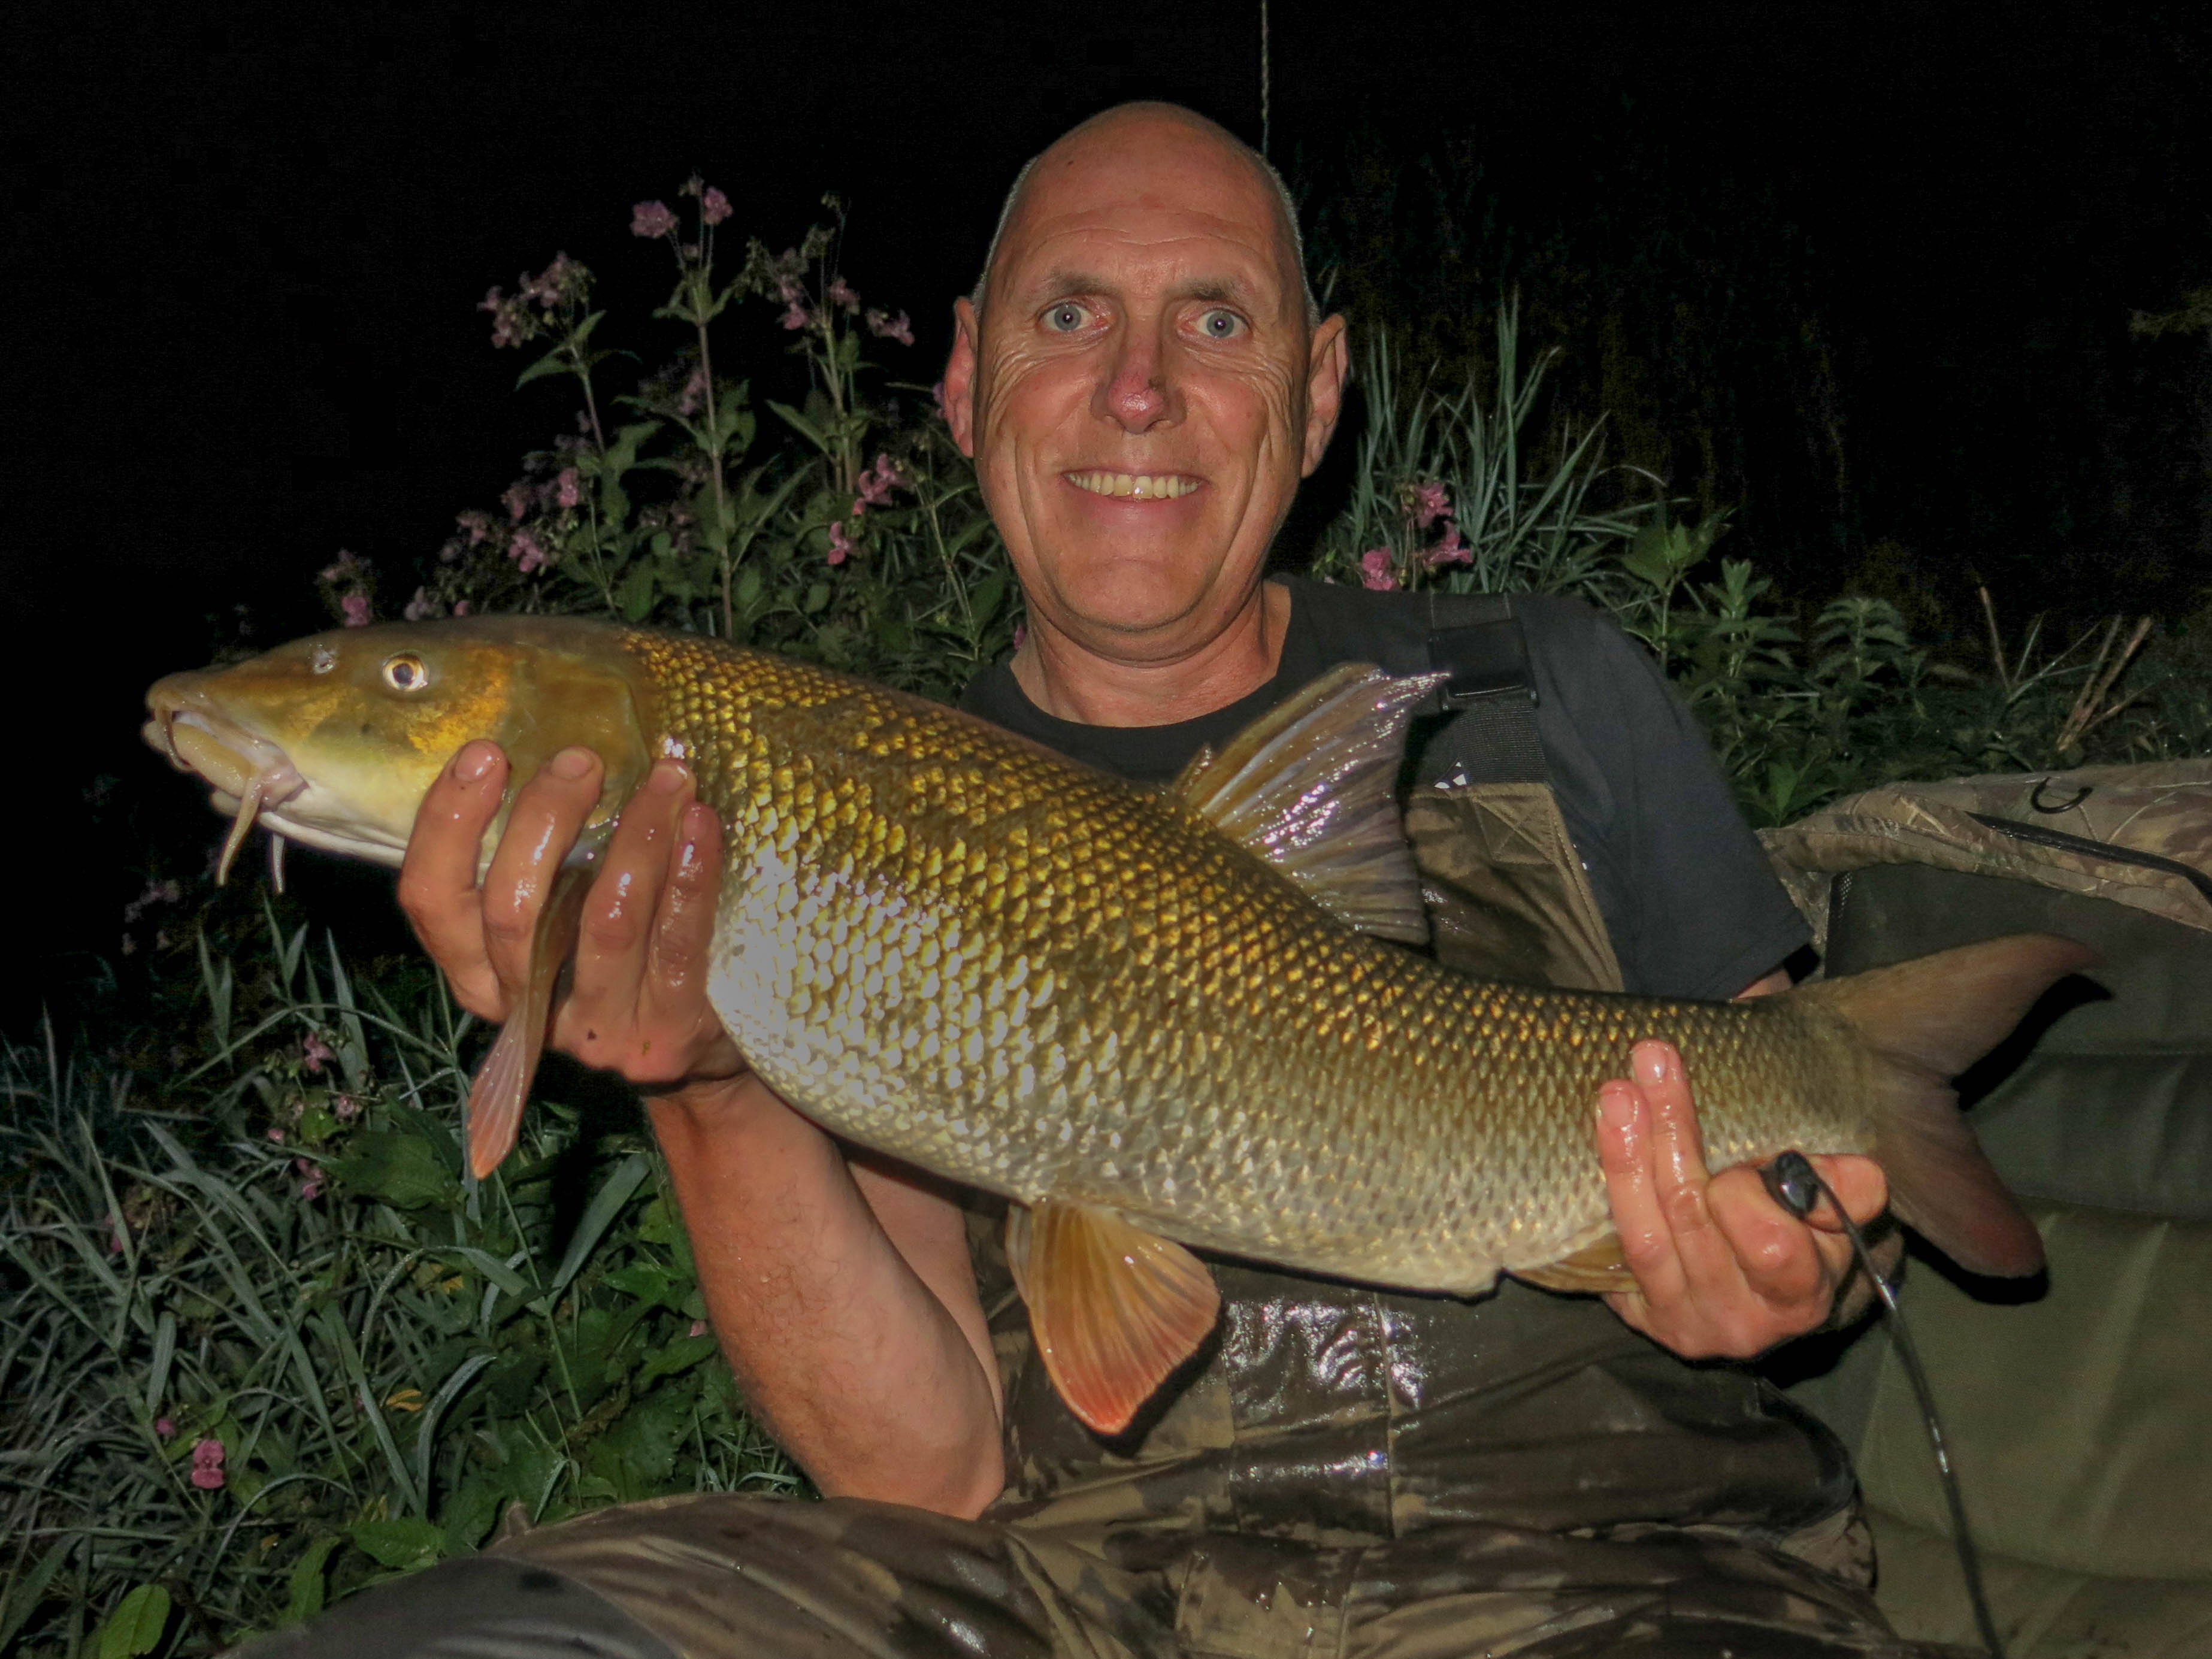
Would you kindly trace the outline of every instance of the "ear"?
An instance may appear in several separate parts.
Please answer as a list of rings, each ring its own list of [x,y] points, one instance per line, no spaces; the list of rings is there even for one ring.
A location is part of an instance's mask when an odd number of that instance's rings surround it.
[[[956,332],[943,380],[945,410],[955,443],[963,455],[972,459],[975,454],[973,395],[980,349],[980,319],[969,299],[963,296],[955,301]]]
[[[1327,317],[1314,331],[1310,350],[1306,423],[1301,477],[1310,476],[1320,464],[1340,416],[1349,366],[1346,319],[1340,313]]]

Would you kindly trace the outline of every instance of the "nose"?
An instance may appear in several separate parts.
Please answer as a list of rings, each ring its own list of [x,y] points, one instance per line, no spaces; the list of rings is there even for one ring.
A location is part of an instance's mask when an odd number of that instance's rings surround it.
[[[1169,363],[1155,331],[1141,325],[1123,328],[1093,404],[1097,413],[1133,435],[1142,434],[1180,417],[1180,398],[1171,380]]]

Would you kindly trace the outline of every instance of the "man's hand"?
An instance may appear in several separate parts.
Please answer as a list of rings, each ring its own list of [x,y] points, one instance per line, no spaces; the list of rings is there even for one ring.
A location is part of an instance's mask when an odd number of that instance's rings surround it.
[[[715,814],[696,803],[688,769],[663,759],[624,810],[585,902],[569,993],[556,1011],[550,1045],[643,1085],[729,1080],[745,1070],[743,1060],[706,1000],[705,982],[721,849]],[[481,740],[465,745],[433,787],[418,813],[400,877],[399,902],[465,1007],[485,1019],[504,1019],[526,978],[532,931],[558,871],[602,789],[602,763],[587,749],[564,750],[521,789],[481,890],[475,878],[479,844],[501,802],[508,764],[496,745]]]
[[[1599,1092],[1597,1141],[1623,1254],[1639,1288],[1605,1297],[1626,1323],[1686,1358],[1750,1358],[1826,1322],[1852,1261],[1850,1247],[1827,1206],[1815,1210],[1810,1224],[1794,1218],[1768,1194],[1756,1170],[1743,1165],[1709,1176],[1689,1086],[1680,1054],[1670,1043],[1646,1041],[1632,1051],[1632,1079],[1607,1082]],[[1833,1156],[1812,1159],[1854,1219],[1863,1225],[1887,1207],[1887,1188],[1881,1167],[1868,1157]]]

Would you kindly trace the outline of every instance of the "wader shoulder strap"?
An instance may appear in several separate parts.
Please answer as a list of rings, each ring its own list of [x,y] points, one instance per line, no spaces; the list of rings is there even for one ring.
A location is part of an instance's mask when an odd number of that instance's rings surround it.
[[[1428,661],[1431,668],[1452,676],[1438,693],[1441,712],[1458,714],[1453,732],[1454,784],[1550,781],[1536,725],[1537,696],[1520,620],[1514,615],[1510,596],[1501,594],[1455,595],[1431,592],[1429,597]]]

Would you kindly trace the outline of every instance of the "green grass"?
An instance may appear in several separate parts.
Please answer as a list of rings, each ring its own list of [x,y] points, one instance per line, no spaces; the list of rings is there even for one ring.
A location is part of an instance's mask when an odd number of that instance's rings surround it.
[[[52,1045],[0,1049],[7,1280],[0,1312],[0,1397],[9,1401],[0,1474],[6,1555],[0,1648],[27,1656],[198,1651],[314,1612],[333,1595],[479,1544],[512,1505],[534,1522],[670,1490],[793,1489],[795,1476],[745,1416],[707,1334],[688,1253],[656,1162],[632,1119],[551,1102],[533,1108],[526,1143],[502,1173],[480,1185],[464,1179],[458,1130],[465,1024],[419,975],[405,1003],[356,993],[336,952],[272,922],[248,970],[263,980],[241,999],[233,961],[210,951],[202,964],[207,1057],[141,1101],[134,1079],[65,1060]],[[194,1446],[222,1443],[222,1486],[192,1484]],[[311,1034],[333,1056],[313,1073],[301,1057]]]

